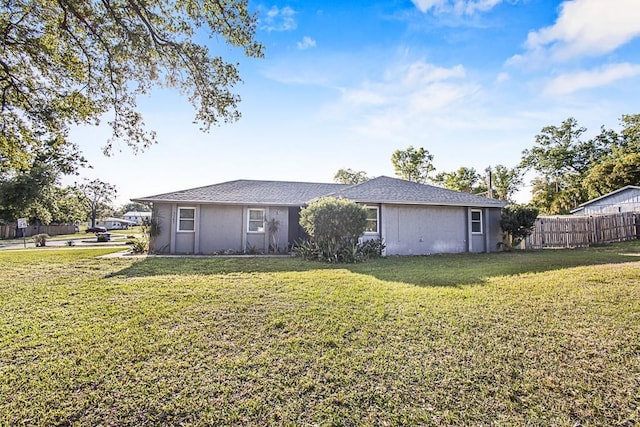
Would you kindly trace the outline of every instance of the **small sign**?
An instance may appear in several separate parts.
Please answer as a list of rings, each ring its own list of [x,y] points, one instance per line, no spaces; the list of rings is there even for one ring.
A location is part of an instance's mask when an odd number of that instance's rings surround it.
[[[18,218],[17,220],[18,228],[22,229],[26,229],[27,227],[27,219],[25,218]]]

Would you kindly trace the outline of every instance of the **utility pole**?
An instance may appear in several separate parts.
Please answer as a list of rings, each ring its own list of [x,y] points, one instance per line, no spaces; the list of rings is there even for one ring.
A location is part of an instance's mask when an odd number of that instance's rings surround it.
[[[489,198],[493,198],[492,178],[492,172],[491,167],[489,167],[487,168],[488,176],[487,178],[488,182],[488,196]]]

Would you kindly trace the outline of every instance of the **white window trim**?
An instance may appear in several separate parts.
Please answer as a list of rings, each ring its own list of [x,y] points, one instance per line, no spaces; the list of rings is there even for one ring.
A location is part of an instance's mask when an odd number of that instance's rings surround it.
[[[378,235],[380,231],[380,207],[378,206],[371,206],[365,205],[363,206],[367,209],[375,209],[376,211],[376,230],[374,231],[365,231],[364,235]]]
[[[265,224],[266,216],[266,210],[262,208],[248,208],[247,211],[247,227],[246,229],[248,234],[264,234],[266,230]],[[250,212],[252,211],[261,211],[262,213],[262,218],[263,222],[262,227],[262,231],[254,231],[250,230],[251,218]],[[258,220],[254,220],[252,221],[256,221]]]
[[[479,235],[483,234],[483,211],[479,209],[471,209],[470,212],[470,221],[471,233],[475,235]],[[473,231],[473,223],[475,222],[479,222],[480,226],[480,231]],[[479,221],[474,221],[473,218],[473,213],[477,211],[480,215],[480,217]]]
[[[177,220],[176,231],[182,233],[195,233],[196,225],[196,208],[194,207],[178,207],[177,216]],[[191,230],[183,230],[180,228],[181,216],[181,211],[183,210],[193,210],[194,217],[193,218],[193,229]]]

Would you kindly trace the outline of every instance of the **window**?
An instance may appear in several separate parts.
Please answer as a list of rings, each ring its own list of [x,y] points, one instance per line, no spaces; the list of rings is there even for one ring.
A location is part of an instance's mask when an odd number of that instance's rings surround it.
[[[378,233],[378,225],[379,219],[378,221],[379,207],[371,207],[365,206],[367,213],[367,217],[366,224],[365,233]]]
[[[195,208],[179,207],[178,210],[178,225],[177,232],[191,232],[195,231]]]
[[[480,210],[471,210],[471,232],[475,234],[481,234],[482,232],[482,211]]]
[[[255,233],[263,233],[265,230],[265,209],[248,209],[248,232]]]

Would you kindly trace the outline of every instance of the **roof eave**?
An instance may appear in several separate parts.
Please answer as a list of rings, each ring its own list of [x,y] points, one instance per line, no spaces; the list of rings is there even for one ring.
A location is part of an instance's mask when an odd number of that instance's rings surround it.
[[[179,199],[161,199],[139,198],[129,200],[136,202],[165,203],[191,204],[206,205],[221,205],[244,206],[278,206],[295,207],[304,205],[307,202],[299,203],[287,203],[272,201],[265,202],[247,201],[238,202],[236,201],[222,201],[200,200],[195,199],[191,200]]]

